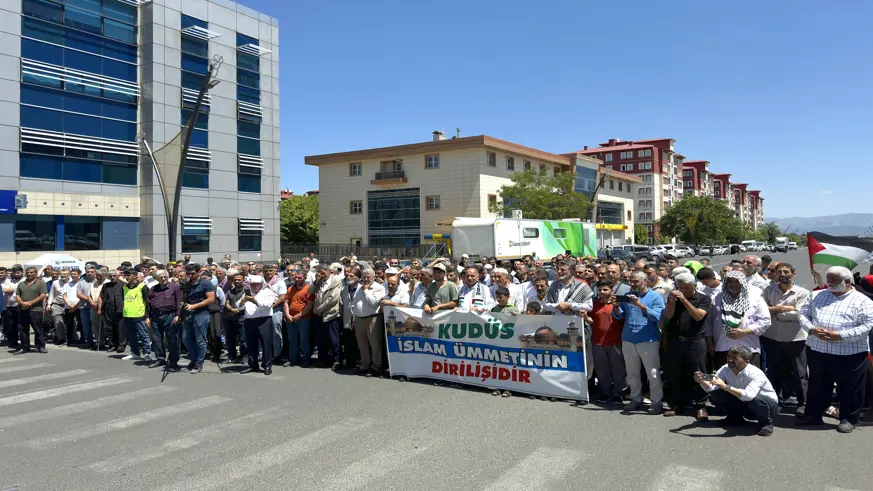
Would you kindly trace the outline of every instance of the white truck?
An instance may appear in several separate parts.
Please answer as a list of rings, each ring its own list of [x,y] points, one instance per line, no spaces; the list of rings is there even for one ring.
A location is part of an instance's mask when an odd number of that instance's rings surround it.
[[[470,218],[458,217],[453,221],[451,238],[453,259],[460,260],[462,254],[468,254],[472,260],[483,257],[494,257],[498,259],[514,259],[533,254],[546,262],[558,254],[564,254],[569,250],[573,256],[597,256],[597,237],[594,224],[571,219],[558,221],[504,218]]]
[[[775,241],[775,252],[788,252],[789,244],[788,237],[777,237]]]

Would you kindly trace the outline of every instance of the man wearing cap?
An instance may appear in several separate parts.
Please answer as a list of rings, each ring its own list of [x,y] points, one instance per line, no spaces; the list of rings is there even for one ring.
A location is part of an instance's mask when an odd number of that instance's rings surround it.
[[[6,338],[6,343],[9,348],[17,349],[19,344],[19,321],[20,309],[15,294],[18,284],[22,281],[23,269],[21,265],[15,263],[9,272],[9,274],[0,281],[0,285],[5,302],[5,312],[2,320],[3,328]]]
[[[385,288],[375,281],[375,272],[371,269],[366,269],[361,272],[360,284],[352,299],[351,313],[354,317],[354,328],[362,364],[356,372],[370,377],[374,374],[382,376],[384,347],[385,341],[384,324],[379,322],[380,304],[385,295]]]
[[[215,288],[210,281],[200,276],[198,264],[187,264],[185,268],[188,280],[185,286],[182,305],[183,318],[182,323],[182,337],[189,354],[190,362],[187,368],[193,374],[201,373],[206,354],[206,340],[210,319],[208,306],[215,301]]]
[[[457,285],[453,283],[446,281],[446,267],[443,263],[438,263],[432,267],[433,281],[427,286],[423,311],[428,314],[441,310],[453,310],[458,304],[459,294]]]
[[[266,286],[263,277],[259,275],[251,275],[250,280],[250,286],[251,290],[246,292],[244,299],[245,303],[245,324],[248,352],[248,361],[251,371],[258,372],[258,357],[259,347],[262,352],[261,367],[266,376],[272,373],[273,358],[272,354],[274,350],[272,346],[274,338],[274,332],[272,322],[272,314],[273,306],[277,298],[275,292]]]

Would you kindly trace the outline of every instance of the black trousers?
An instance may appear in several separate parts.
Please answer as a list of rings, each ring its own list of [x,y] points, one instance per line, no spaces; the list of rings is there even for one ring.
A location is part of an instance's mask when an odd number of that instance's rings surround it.
[[[742,418],[755,419],[759,425],[772,425],[772,418],[778,411],[778,406],[777,402],[763,397],[760,393],[751,401],[745,402],[734,396],[721,390],[716,390],[710,393],[713,403],[724,411],[728,418],[738,419]]]
[[[31,348],[30,337],[30,329],[33,328],[35,335],[34,342],[36,349],[45,348],[45,338],[43,328],[43,310],[39,307],[29,310],[21,310],[19,318],[19,347],[28,350]]]
[[[329,321],[325,321],[318,317],[312,317],[319,319],[317,331],[318,360],[323,364],[336,363],[340,362],[341,357],[340,334],[339,318],[335,318]]]
[[[689,401],[693,401],[697,409],[705,406],[707,394],[698,383],[694,382],[694,372],[699,371],[706,374],[706,364],[707,350],[705,338],[689,340],[681,340],[673,338],[667,340],[667,345],[665,363],[666,377],[669,384],[670,394],[668,399],[671,409],[680,412]]]
[[[2,322],[3,332],[7,340],[7,346],[11,348],[17,348],[19,345],[19,326],[20,322],[19,318],[20,314],[20,309],[17,307],[7,307],[6,311],[3,313]]]
[[[797,397],[798,404],[802,406],[806,404],[808,388],[808,381],[807,360],[805,347],[806,341],[779,342],[765,337],[761,337],[762,347],[767,357],[767,368],[766,373],[775,391],[782,401],[793,395]]]
[[[151,328],[151,349],[157,360],[163,360],[171,367],[177,366],[180,359],[180,328],[181,324],[174,324],[175,313],[172,312],[163,314],[154,313],[150,316]]]
[[[246,338],[246,334],[244,326],[244,313],[235,317],[227,316],[224,317],[225,332],[226,347],[229,360],[237,358],[240,354],[247,355]],[[237,349],[237,343],[239,343],[239,352]]]
[[[354,367],[359,360],[359,353],[357,340],[354,329],[340,328],[340,342],[342,347],[341,356],[341,362],[350,367]]]
[[[127,343],[127,338],[126,331],[122,323],[123,319],[122,312],[108,311],[103,310],[103,328],[108,339],[110,347],[114,347],[118,352],[122,352],[126,349]]]
[[[273,345],[274,333],[272,321],[272,316],[260,317],[245,319],[244,324],[246,333],[249,362],[249,366],[253,369],[257,369],[259,346],[263,353],[261,364],[261,368],[265,369],[273,367]]]
[[[64,337],[61,338],[61,333],[56,333],[57,337],[64,340],[69,344],[75,344],[77,341],[77,325],[81,324],[78,314],[78,310],[70,310],[68,309],[64,311],[63,318],[63,322],[65,330]]]
[[[837,355],[818,352],[807,347],[806,352],[809,365],[809,389],[806,414],[813,418],[821,419],[823,413],[829,406],[832,398],[833,386],[837,384],[837,394],[840,405],[840,420],[847,420],[856,426],[859,421],[865,395],[867,372],[867,352],[845,355]]]
[[[210,311],[209,313],[210,319],[209,328],[207,332],[207,347],[213,361],[219,360],[222,352],[222,342],[221,338],[223,329],[222,316],[220,312],[214,312]]]
[[[716,372],[722,367],[727,364],[728,352],[726,351],[722,352],[716,351],[713,357],[713,371]],[[750,362],[753,365],[761,369],[761,354],[753,352]]]

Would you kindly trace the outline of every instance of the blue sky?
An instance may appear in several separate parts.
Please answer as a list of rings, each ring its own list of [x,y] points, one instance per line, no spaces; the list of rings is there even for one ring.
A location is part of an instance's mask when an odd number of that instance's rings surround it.
[[[671,137],[677,141],[676,150],[690,159],[709,159],[713,172],[732,172],[734,180],[762,190],[767,217],[816,216],[868,210],[873,159],[867,147],[873,142],[873,67],[871,63],[873,2],[769,1],[765,2],[570,1],[336,1],[241,0],[244,4],[280,19],[282,186],[300,192],[318,188],[317,168],[305,166],[303,156],[426,141],[435,128],[453,134],[458,126],[464,136],[484,134],[557,153],[593,146],[612,137],[626,140]]]

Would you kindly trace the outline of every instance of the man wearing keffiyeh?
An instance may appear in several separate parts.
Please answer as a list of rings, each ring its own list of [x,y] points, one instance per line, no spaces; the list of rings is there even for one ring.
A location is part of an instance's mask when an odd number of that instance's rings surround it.
[[[739,345],[748,347],[752,353],[751,363],[760,368],[761,364],[760,336],[771,326],[771,320],[769,310],[765,301],[757,288],[750,288],[742,271],[727,271],[723,279],[723,290],[714,298],[712,315],[708,316],[707,336],[711,339],[715,347],[713,366],[717,368],[726,364],[728,351],[732,346]]]

